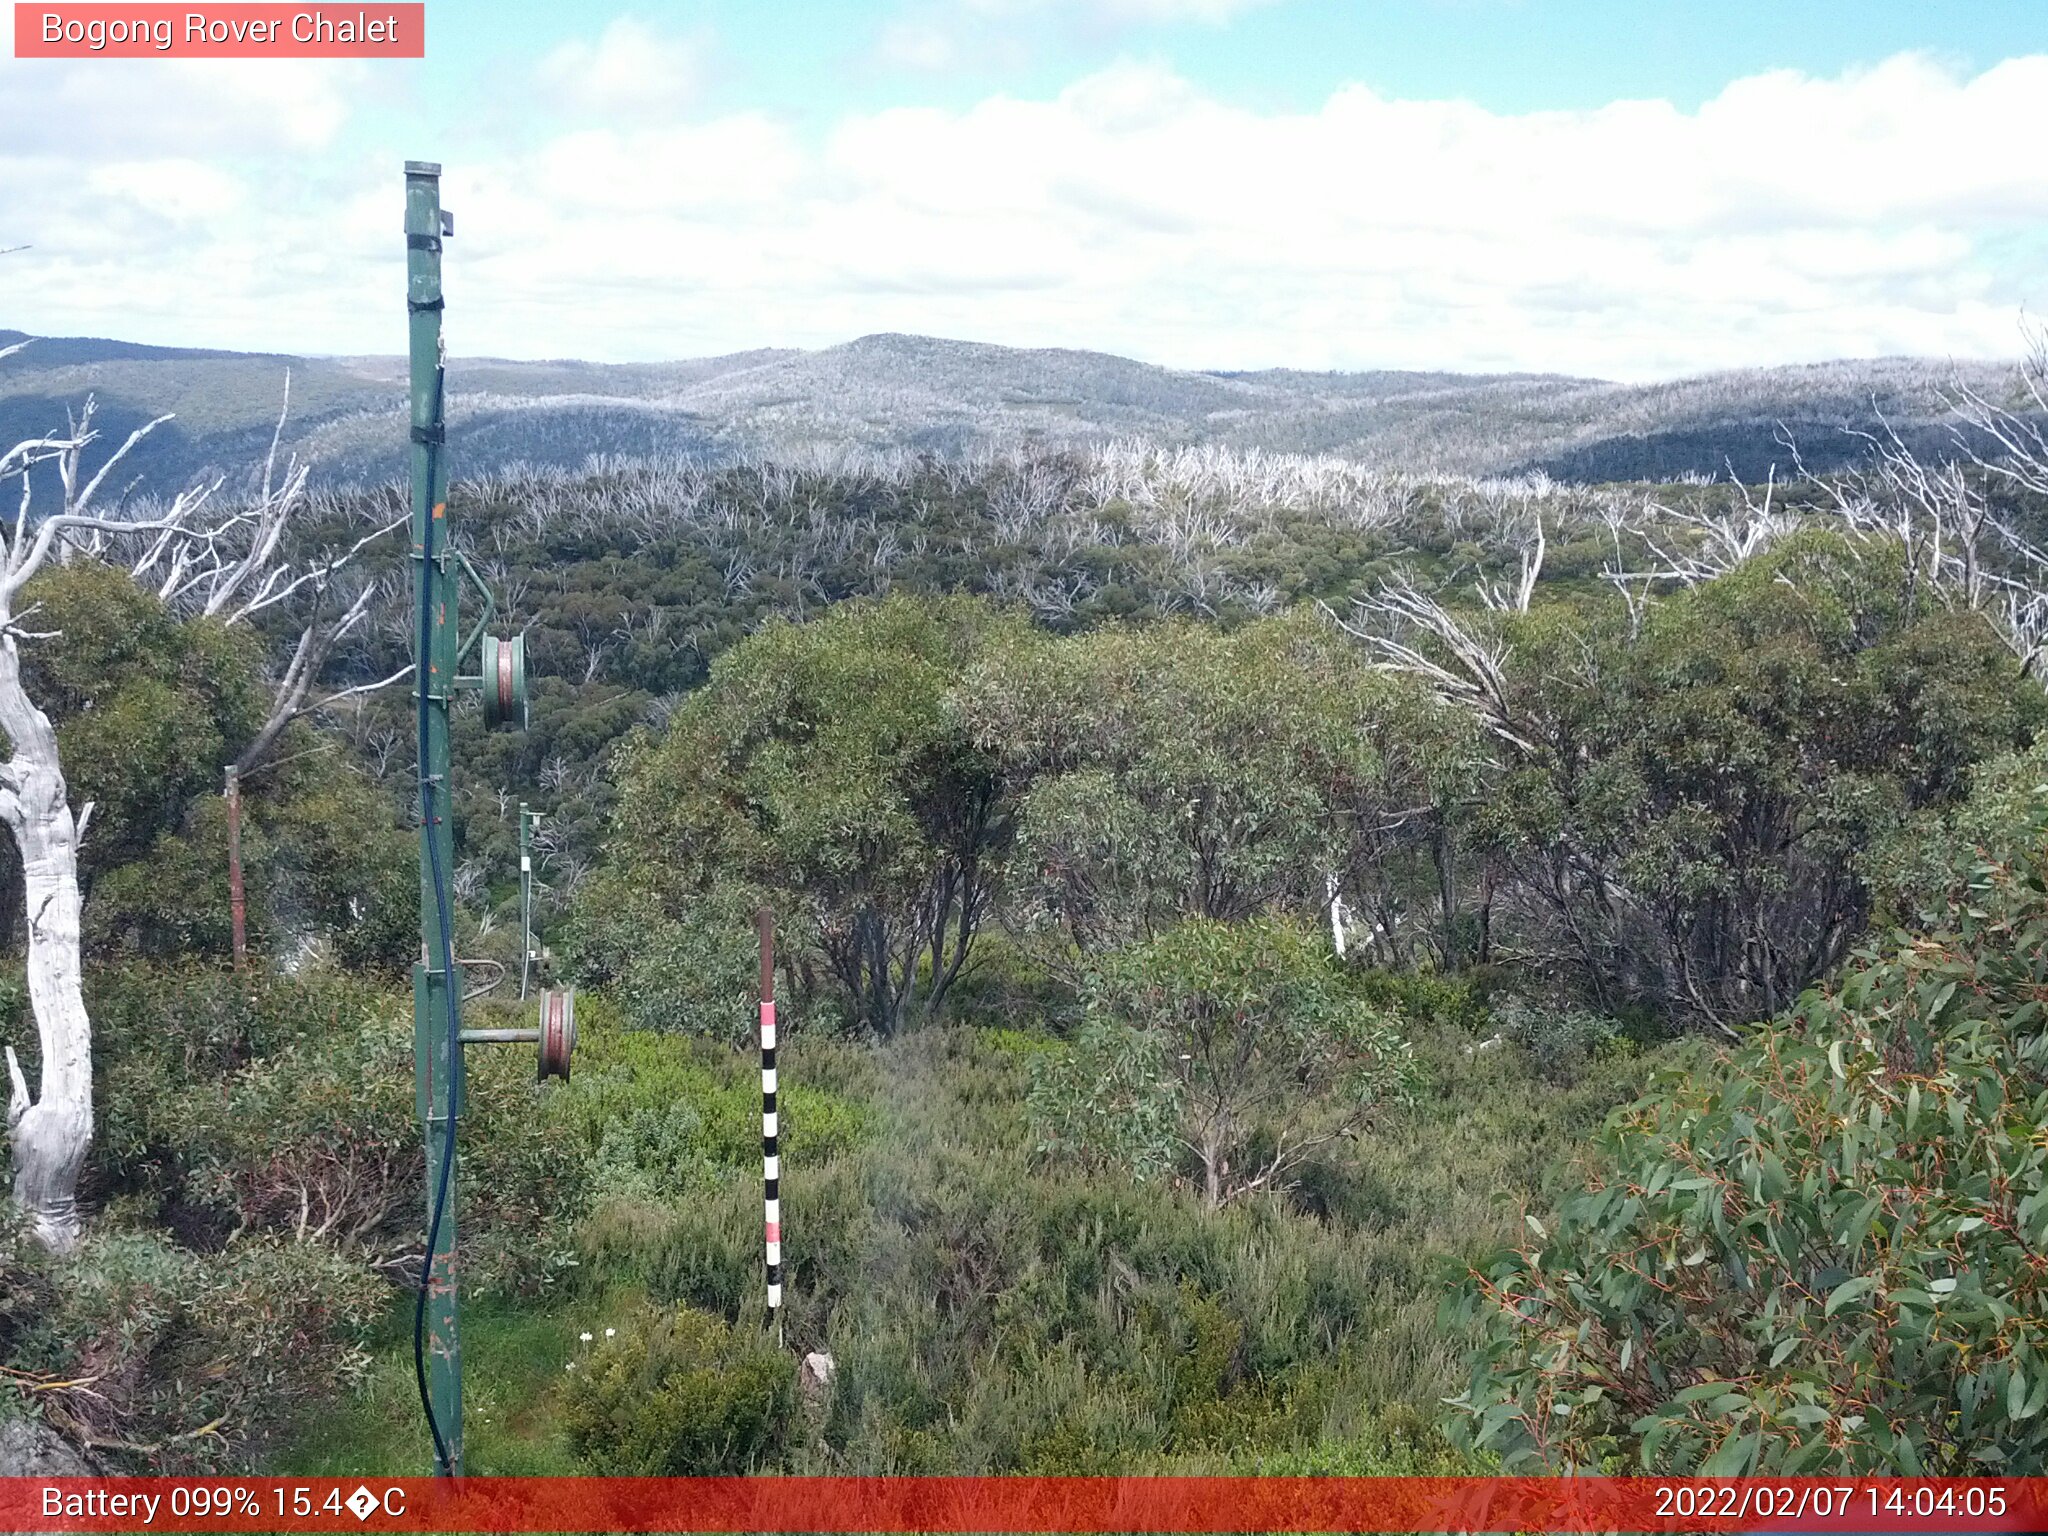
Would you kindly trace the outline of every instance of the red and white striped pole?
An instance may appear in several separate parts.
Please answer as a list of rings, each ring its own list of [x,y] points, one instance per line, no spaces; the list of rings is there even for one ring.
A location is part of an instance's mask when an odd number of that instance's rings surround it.
[[[778,1347],[783,1343],[781,1304],[781,1225],[779,1191],[779,1136],[777,1094],[777,1029],[775,1011],[773,965],[774,926],[772,912],[764,906],[756,911],[760,950],[760,1014],[765,1242],[765,1271],[768,1319],[774,1326]]]

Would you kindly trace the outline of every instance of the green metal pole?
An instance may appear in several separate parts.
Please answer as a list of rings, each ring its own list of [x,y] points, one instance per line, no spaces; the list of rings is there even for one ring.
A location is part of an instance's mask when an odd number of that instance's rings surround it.
[[[462,1064],[460,1039],[451,1037],[449,999],[460,999],[460,976],[450,961],[453,936],[442,929],[447,896],[439,887],[453,867],[449,722],[458,644],[457,579],[448,537],[440,256],[445,219],[439,202],[439,165],[410,161],[405,166],[411,412],[411,523],[415,644],[421,718],[421,961],[414,974],[417,1107],[426,1132],[428,1220],[435,1232],[426,1272],[426,1394],[439,1436],[436,1473],[457,1476],[461,1470],[461,1370],[457,1309],[454,1130],[462,1107]]]

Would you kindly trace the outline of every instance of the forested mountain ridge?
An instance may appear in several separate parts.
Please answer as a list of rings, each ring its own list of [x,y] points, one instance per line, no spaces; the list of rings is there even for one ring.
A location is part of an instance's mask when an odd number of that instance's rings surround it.
[[[1533,471],[1582,482],[1734,473],[1754,480],[1788,464],[1787,434],[1815,467],[1834,467],[1859,450],[1852,433],[1890,422],[1918,447],[1941,438],[1942,386],[1957,378],[1988,394],[2002,390],[2008,370],[2000,365],[1885,359],[1742,371],[1646,385],[1551,375],[1467,375],[1439,372],[1206,372],[1169,369],[1093,351],[1018,348],[886,333],[815,351],[766,349],[672,363],[607,365],[565,360],[458,359],[451,364],[451,442],[465,472],[487,472],[517,464],[577,469],[594,456],[800,459],[862,450],[960,454],[1021,446],[1084,447],[1119,438],[1349,457],[1397,469],[1486,474]],[[396,357],[289,358],[73,338],[41,338],[0,364],[0,436],[45,431],[88,390],[100,397],[103,431],[124,431],[163,411],[178,413],[133,456],[146,488],[162,491],[207,470],[242,475],[269,439],[290,368],[293,411],[286,442],[330,484],[394,479],[402,465],[404,366]],[[0,330],[0,347],[26,337]]]

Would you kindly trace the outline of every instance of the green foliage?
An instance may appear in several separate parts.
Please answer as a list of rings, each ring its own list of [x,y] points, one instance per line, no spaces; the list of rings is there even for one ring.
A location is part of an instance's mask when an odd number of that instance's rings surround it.
[[[968,663],[1016,627],[972,601],[846,604],[807,625],[769,624],[720,660],[709,683],[675,714],[665,737],[626,755],[611,858],[636,898],[616,913],[584,913],[585,946],[619,958],[628,998],[648,996],[690,956],[729,953],[734,916],[757,899],[768,899],[785,922],[784,949],[801,1019],[825,993],[860,1027],[886,1036],[915,1013],[936,1008],[966,958],[989,898],[988,882],[1004,830],[992,762],[970,744],[942,700]],[[667,922],[698,930],[695,938],[678,935]],[[725,979],[734,967],[721,960],[712,973]]]
[[[1171,1041],[1162,1033],[1133,1027],[1118,1020],[1090,1015],[1067,1047],[1046,1049],[1033,1058],[1029,1104],[1040,1153],[1076,1157],[1098,1166],[1122,1169],[1140,1182],[1171,1172],[1178,1166],[1183,1149],[1179,1134],[1182,1116],[1180,1083],[1169,1062]]]
[[[1469,1470],[1425,1427],[1465,1362],[1465,1337],[1435,1325],[1436,1269],[1447,1253],[1470,1259],[1508,1234],[1498,1191],[1534,1195],[1603,1111],[1638,1082],[1633,1064],[1613,1063],[1569,1091],[1534,1082],[1514,1064],[1444,1049],[1414,1111],[1362,1126],[1357,1158],[1317,1169],[1313,1215],[1284,1200],[1238,1201],[1212,1213],[1197,1193],[1163,1179],[1144,1184],[1034,1157],[1023,1101],[1032,1061],[1046,1053],[1011,1036],[941,1027],[870,1047],[808,1038],[792,1045],[783,1080],[841,1083],[852,1059],[863,1059],[874,1132],[819,1159],[785,1156],[783,1183],[787,1330],[791,1350],[827,1349],[839,1366],[816,1436],[785,1448],[781,1469],[846,1473],[1287,1470]],[[681,1302],[754,1327],[761,1288],[758,1169],[747,1168],[668,1200],[607,1201],[586,1225],[585,1271],[644,1286],[657,1303]]]
[[[383,1301],[383,1284],[330,1247],[269,1239],[242,1241],[217,1254],[196,1254],[148,1233],[95,1232],[75,1255],[55,1259],[26,1237],[9,1217],[0,1237],[0,1336],[17,1385],[44,1387],[25,1396],[54,1426],[117,1460],[142,1466],[238,1466],[280,1429],[368,1364],[360,1346]]]
[[[1474,975],[1368,969],[1349,972],[1346,981],[1351,991],[1373,1007],[1414,1022],[1475,1035],[1484,1035],[1494,1023],[1482,980]]]
[[[90,559],[46,569],[27,589],[38,625],[59,634],[23,646],[24,681],[54,725],[72,802],[94,806],[79,858],[87,948],[104,957],[225,956],[231,948],[224,771],[262,725],[269,703],[261,636],[205,618],[179,619],[120,570]],[[248,941],[256,951],[289,952],[309,937],[328,940],[342,963],[364,967],[401,964],[411,949],[417,891],[409,840],[389,799],[309,727],[289,729],[271,761],[244,783],[244,851]],[[0,844],[7,890],[0,890],[0,932],[20,934],[18,858],[11,843]]]
[[[1231,630],[1181,623],[1024,641],[991,651],[962,684],[959,708],[978,744],[999,758],[1019,797],[1019,836],[1006,897],[1021,918],[1088,951],[1145,938],[1184,918],[1238,919],[1277,906],[1308,914],[1328,904],[1327,878],[1356,874],[1371,888],[1388,888],[1397,840],[1384,827],[1397,811],[1438,807],[1461,790],[1478,763],[1477,737],[1464,717],[1430,702],[1417,688],[1370,672],[1335,627],[1311,612]],[[1424,837],[1432,823],[1418,815],[1406,836]]]
[[[487,737],[465,711],[457,813],[479,951],[502,953],[522,785],[561,833],[541,858],[575,889],[573,929],[550,930],[586,991],[573,1083],[535,1088],[528,1051],[472,1052],[460,1205],[468,1286],[558,1316],[566,1294],[627,1308],[624,1333],[561,1370],[525,1421],[555,1424],[602,1470],[1448,1470],[1635,1457],[1655,1467],[2035,1466],[2044,1353],[2018,1242],[2039,1222],[2026,959],[2045,925],[2001,868],[2037,844],[2038,757],[2000,759],[2048,715],[1974,617],[1919,607],[1892,550],[1819,535],[1655,601],[1632,632],[1592,591],[1604,548],[1588,521],[1558,533],[1535,611],[1497,619],[1525,750],[1489,741],[1465,712],[1366,665],[1347,637],[1311,612],[1252,618],[1299,594],[1340,601],[1396,550],[1459,587],[1498,560],[1471,508],[1444,486],[1414,489],[1397,528],[1297,508],[1233,509],[1230,537],[1205,544],[1199,508],[1109,497],[1058,557],[1024,483],[929,468],[883,482],[751,469],[693,480],[690,523],[650,500],[636,522],[604,498],[653,483],[612,474],[546,518],[489,489],[472,526],[492,538],[532,612],[538,695],[532,735]],[[90,562],[51,573],[50,623],[81,644],[33,648],[79,796],[101,801],[86,843],[102,1134],[89,1172],[97,1279],[12,1260],[0,1274],[0,1338],[24,1370],[114,1363],[97,1432],[142,1444],[191,1428],[186,1405],[248,1427],[322,1402],[318,1370],[352,1372],[372,1267],[417,1250],[421,1153],[411,1097],[407,1002],[343,975],[409,954],[418,894],[398,815],[408,757],[402,699],[371,700],[348,738],[300,728],[246,789],[250,926],[259,954],[328,953],[290,977],[193,967],[227,948],[221,764],[246,737],[262,699],[260,641],[176,622]],[[1668,1016],[1737,1021],[1772,1011],[1846,952],[1874,897],[1904,920],[1962,896],[1953,932],[1876,958],[1725,1074],[1668,1083],[1598,1148],[1609,1169],[1552,1218],[1566,1154],[1645,1070],[1624,1035],[1654,1040]],[[754,907],[776,909],[784,980],[789,1332],[841,1376],[815,1415],[790,1414],[788,1360],[761,1345]],[[1470,1317],[1432,1321],[1438,1267],[1509,1239],[1497,1196],[1526,1201],[1546,1234],[1530,1252],[1483,1263]],[[1486,1340],[1466,1406],[1468,1452],[1427,1428],[1436,1400],[1468,1375],[1467,1339]],[[1055,636],[973,598],[835,599],[892,582],[904,592],[1021,592]],[[1129,622],[1219,591],[1216,624]],[[1332,962],[1321,926],[1343,898],[1355,963]],[[347,665],[393,671],[366,630]],[[207,1435],[166,1458],[234,1459]],[[609,818],[608,857],[586,874],[580,856]],[[568,1469],[562,1432],[532,1463]]]
[[[592,1472],[610,1476],[695,1476],[756,1471],[789,1434],[795,1401],[795,1363],[758,1327],[734,1327],[703,1312],[684,1307],[629,1317],[575,1372],[564,1394],[564,1417],[575,1450]]]
[[[1571,1081],[1602,1056],[1631,1049],[1631,1043],[1612,1019],[1570,1005],[1540,1004],[1516,996],[1495,1001],[1492,1011],[1501,1024],[1501,1037],[1521,1047],[1541,1074],[1553,1080]]]
[[[192,968],[173,972],[137,967],[95,973],[88,998],[100,1028],[101,1126],[87,1173],[88,1194],[116,1201],[128,1220],[160,1222],[190,1246],[212,1251],[259,1234],[324,1245],[361,1261],[390,1260],[418,1242],[425,1155],[413,1097],[410,999],[384,994],[344,974],[310,970],[295,976]],[[578,1122],[559,1091],[537,1087],[526,1052],[486,1049],[470,1052],[460,1178],[466,1283],[479,1292],[528,1290],[544,1284],[574,1259],[568,1230],[588,1179]]]
[[[687,905],[681,918],[669,916],[660,893],[634,868],[611,865],[597,871],[583,885],[562,947],[569,967],[586,982],[605,983],[633,1029],[692,1035],[737,1046],[757,1037],[759,972],[756,915],[762,897],[741,884],[714,877],[707,891]],[[778,936],[785,949],[793,938],[786,924]]]
[[[1411,1102],[1420,1083],[1411,1049],[1385,1019],[1347,990],[1315,939],[1284,923],[1259,917],[1235,924],[1196,920],[1104,957],[1093,970],[1086,998],[1088,1022],[1069,1052],[1044,1064],[1034,1077],[1031,1103],[1045,1149],[1128,1166],[1140,1179],[1169,1167],[1181,1149],[1193,1155],[1211,1208],[1250,1192],[1281,1190],[1311,1151],[1356,1134],[1363,1119],[1380,1107]]]
[[[2016,670],[1983,616],[1920,603],[1896,547],[1813,530],[1790,537],[1729,573],[1652,605],[1637,636],[1611,606],[1550,605],[1513,620],[1509,710],[1528,749],[1517,757],[1486,813],[1486,829],[1513,876],[1510,914],[1534,921],[1528,943],[1571,958],[1578,981],[1601,1011],[1616,1015],[1639,1003],[1680,1018],[1735,1024],[1776,1013],[1844,956],[1869,913],[1864,851],[1914,811],[1956,799],[1974,762],[2024,743],[2048,716],[2048,700]]]
[[[563,1287],[540,1297],[466,1299],[460,1315],[464,1364],[464,1472],[480,1476],[568,1476],[583,1473],[558,1416],[556,1395],[569,1361],[579,1353],[578,1334],[590,1332],[609,1309],[627,1304],[601,1293]],[[371,1363],[346,1393],[322,1404],[317,1418],[303,1416],[262,1467],[273,1475],[351,1477],[408,1472],[431,1465],[431,1445],[422,1419],[412,1353],[413,1306],[404,1292],[397,1292],[370,1341]]]
[[[290,976],[255,968],[242,972],[196,964],[173,969],[133,964],[93,968],[86,976],[86,1001],[95,1023],[99,1125],[88,1176],[130,1194],[146,1185],[168,1194],[176,1188],[182,1136],[193,1128],[189,1119],[196,1096],[225,1094],[233,1074],[253,1064],[327,1045],[358,1049],[369,1020],[392,1012],[392,1000],[356,977],[315,968]]]
[[[261,643],[252,635],[207,619],[180,621],[120,570],[89,559],[48,567],[23,593],[35,609],[35,626],[61,632],[61,637],[23,646],[24,685],[57,728],[60,754],[72,800],[94,802],[93,833],[81,848],[81,874],[88,882],[100,872],[147,856],[160,833],[177,830],[189,800],[220,790],[222,767],[261,724],[267,702],[260,679]]]
[[[555,1103],[589,1163],[593,1197],[599,1200],[656,1201],[689,1198],[737,1169],[759,1170],[761,1097],[756,1055],[621,1026],[604,998],[587,995],[579,998],[579,1038],[575,1076]],[[855,1145],[868,1129],[868,1116],[861,1103],[792,1072],[779,1095],[784,1155],[807,1164],[821,1162]]]
[[[1531,1244],[1476,1271],[1467,1298],[1487,1324],[1489,1338],[1461,1407],[1468,1437],[1513,1465],[1596,1466],[1619,1454],[1653,1471],[1792,1473],[1830,1471],[2035,1474],[2048,1464],[2048,1352],[2038,1251],[2048,1219],[2048,1034],[2040,1028],[2048,963],[2048,887],[2042,853],[2048,822],[2037,810],[2031,846],[2019,863],[1982,862],[1940,932],[1891,939],[1712,1071],[1677,1076],[1612,1121],[1597,1143],[1593,1180]]]
[[[1942,925],[1951,907],[1964,897],[1983,864],[2013,862],[2026,857],[2038,837],[2040,808],[2048,799],[2048,735],[2024,749],[1980,762],[1971,774],[1969,794],[1962,800],[1920,811],[1874,847],[1868,859],[1876,900],[1876,920],[1890,927],[1916,929]]]
[[[385,794],[354,766],[320,754],[285,762],[281,757],[255,776],[255,794],[245,794],[249,826],[262,841],[252,859],[245,829],[246,876],[252,901],[251,943],[278,949],[296,935],[319,935],[327,941],[335,962],[350,968],[402,975],[418,947],[418,842]],[[288,733],[283,751],[316,751],[310,732]],[[209,821],[217,802],[208,802]]]

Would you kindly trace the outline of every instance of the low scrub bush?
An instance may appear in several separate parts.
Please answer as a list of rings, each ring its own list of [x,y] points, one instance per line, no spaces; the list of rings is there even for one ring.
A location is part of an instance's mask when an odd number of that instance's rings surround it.
[[[1425,1429],[1466,1361],[1465,1337],[1433,1321],[1442,1252],[1477,1253],[1507,1236],[1497,1190],[1529,1188],[1631,1083],[1599,1072],[1569,1091],[1531,1082],[1525,1066],[1450,1053],[1414,1111],[1365,1129],[1356,1168],[1328,1170],[1329,1208],[1318,1218],[1283,1200],[1239,1201],[1211,1212],[1196,1189],[1168,1178],[1144,1183],[1034,1156],[1022,1092],[1043,1046],[1004,1032],[940,1027],[867,1052],[875,1069],[870,1132],[818,1161],[784,1156],[785,1325],[791,1352],[826,1349],[839,1368],[813,1432],[777,1453],[784,1470],[884,1473],[1251,1471],[1324,1452],[1338,1470],[1457,1470],[1477,1464]],[[682,1201],[609,1200],[584,1223],[585,1268],[643,1287],[658,1304],[691,1306],[754,1328],[763,1284],[757,1170],[745,1166]],[[1405,1403],[1411,1418],[1397,1435],[1380,1423]]]
[[[559,1112],[587,1153],[597,1195],[656,1203],[692,1197],[737,1168],[759,1169],[761,1095],[757,1056],[703,1042],[629,1027],[618,1011],[601,998],[579,998],[579,1043],[573,1079],[559,1101]],[[859,1142],[869,1120],[861,1102],[816,1080],[834,1074],[857,1089],[866,1075],[829,1041],[802,1040],[788,1048],[780,1107],[784,1153],[812,1166]]]
[[[1492,1008],[1503,1038],[1521,1047],[1543,1078],[1558,1082],[1574,1082],[1593,1063],[1609,1055],[1627,1053],[1634,1046],[1615,1021],[1582,1008],[1563,1004],[1545,1004],[1518,997],[1497,1000]]]
[[[1381,1109],[1411,1103],[1421,1082],[1412,1049],[1386,1016],[1351,994],[1318,940],[1295,926],[1263,918],[1234,923],[1191,921],[1104,957],[1094,966],[1085,992],[1085,1021],[1071,1048],[1034,1062],[1030,1105],[1041,1151],[1123,1170],[1141,1180],[1184,1166],[1196,1177],[1211,1208],[1245,1196],[1291,1188],[1307,1156],[1351,1138]]]
[[[580,1363],[563,1392],[563,1416],[574,1450],[592,1472],[610,1476],[682,1476],[747,1473],[769,1464],[789,1432],[795,1404],[795,1364],[759,1327],[737,1328],[703,1311],[682,1307],[634,1315]]]
[[[75,1255],[56,1259],[12,1228],[0,1235],[0,1328],[14,1382],[35,1410],[77,1443],[122,1463],[150,1468],[243,1465],[296,1417],[346,1385],[368,1364],[361,1344],[389,1295],[383,1283],[331,1247],[268,1239],[241,1240],[218,1254],[195,1254],[153,1234],[119,1231],[95,1233]]]

